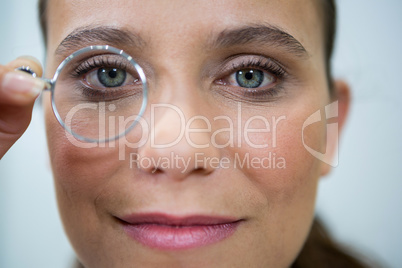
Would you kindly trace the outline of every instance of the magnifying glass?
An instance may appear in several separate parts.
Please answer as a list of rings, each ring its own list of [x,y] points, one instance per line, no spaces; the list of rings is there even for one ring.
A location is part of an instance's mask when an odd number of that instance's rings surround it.
[[[51,92],[52,109],[58,121],[65,130],[81,141],[90,142],[106,142],[118,139],[132,130],[140,120],[146,108],[148,96],[148,90],[147,81],[143,70],[132,57],[120,49],[106,45],[85,47],[75,52],[62,61],[58,67],[52,79],[38,78],[44,80],[48,85],[46,89]],[[17,69],[27,72],[36,77],[35,73],[28,67],[23,66]]]

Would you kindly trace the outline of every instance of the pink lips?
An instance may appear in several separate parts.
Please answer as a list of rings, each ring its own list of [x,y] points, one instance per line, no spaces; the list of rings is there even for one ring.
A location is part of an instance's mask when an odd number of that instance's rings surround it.
[[[231,218],[227,218],[204,216],[199,216],[179,217],[162,214],[136,214],[126,217],[120,218],[123,224],[123,228],[130,237],[147,246],[154,248],[165,250],[175,250],[195,248],[219,242],[233,234],[241,221]]]

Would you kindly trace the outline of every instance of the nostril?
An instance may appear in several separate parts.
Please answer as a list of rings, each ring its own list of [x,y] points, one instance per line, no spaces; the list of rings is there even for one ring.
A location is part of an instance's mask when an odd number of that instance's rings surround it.
[[[158,174],[163,173],[163,170],[159,168],[155,167],[151,172],[153,174]]]
[[[192,172],[195,174],[198,174],[203,175],[208,174],[213,172],[213,170],[210,170],[203,167],[196,167],[198,168],[194,168]]]
[[[206,171],[205,170],[205,169],[201,167],[198,167],[194,169],[194,172],[198,173]]]

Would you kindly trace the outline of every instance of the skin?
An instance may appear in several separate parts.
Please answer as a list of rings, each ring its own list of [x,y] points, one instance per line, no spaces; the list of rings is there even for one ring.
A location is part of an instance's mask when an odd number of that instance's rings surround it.
[[[268,148],[259,149],[247,144],[244,135],[233,134],[235,142],[240,139],[242,145],[222,148],[211,146],[203,149],[195,148],[184,139],[168,149],[154,149],[149,141],[139,148],[125,148],[126,160],[119,160],[120,145],[114,148],[80,148],[71,144],[53,114],[48,93],[43,95],[49,149],[60,213],[67,234],[81,262],[87,267],[161,267],[222,267],[289,267],[297,256],[308,234],[313,219],[316,190],[319,178],[329,172],[330,166],[315,158],[303,147],[301,130],[304,122],[309,116],[335,99],[339,101],[338,125],[342,129],[348,109],[349,95],[347,85],[341,82],[335,83],[335,97],[330,97],[326,79],[322,31],[317,31],[317,25],[321,25],[317,1],[248,1],[226,0],[210,2],[166,1],[99,1],[50,1],[48,11],[47,77],[51,77],[65,55],[55,55],[55,51],[64,38],[79,27],[98,25],[118,27],[138,33],[147,44],[142,50],[131,47],[123,49],[139,61],[149,79],[150,103],[168,103],[178,106],[187,118],[196,115],[206,116],[212,123],[212,130],[226,128],[227,124],[212,119],[223,114],[235,120],[238,100],[242,102],[242,127],[251,116],[262,115],[267,118],[286,116],[277,126],[276,147],[272,142],[274,133],[250,133],[249,138],[255,144],[269,144]],[[193,249],[175,251],[152,249],[133,240],[124,233],[115,217],[140,212],[160,212],[181,216],[197,214],[234,217],[242,221],[235,233],[230,237],[215,244]],[[256,54],[274,58],[285,65],[289,74],[285,79],[277,79],[274,85],[282,85],[280,93],[268,101],[259,102],[221,93],[221,84],[231,74],[219,71],[225,59],[239,53],[248,57]],[[298,57],[282,48],[273,46],[242,45],[235,47],[217,49],[208,47],[208,38],[216,37],[221,31],[252,24],[268,24],[284,30],[300,42],[308,53],[308,57]],[[172,151],[188,159],[199,153],[211,157],[235,159],[236,155],[263,158],[271,152],[285,159],[286,168],[213,168],[207,161],[203,167],[191,163],[190,168],[130,167],[128,156],[132,153],[155,159],[169,155]],[[156,113],[155,140],[159,144],[173,140],[177,134],[174,130],[179,121],[173,112]],[[326,147],[326,123],[325,119],[304,129],[305,142],[317,151],[324,152]],[[193,134],[192,141],[198,144],[208,143],[212,133]],[[249,127],[260,129],[265,126],[256,119]],[[328,142],[329,154],[335,150],[335,139]],[[138,139],[140,133],[137,128],[127,138]],[[191,128],[206,128],[202,122],[195,121]],[[144,114],[145,121],[150,121],[150,107]],[[220,135],[217,140],[224,144],[228,136]]]

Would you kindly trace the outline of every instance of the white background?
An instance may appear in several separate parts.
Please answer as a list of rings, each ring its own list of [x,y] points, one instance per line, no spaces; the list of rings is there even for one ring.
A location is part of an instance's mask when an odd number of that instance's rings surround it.
[[[331,175],[323,179],[320,186],[317,207],[318,214],[324,219],[336,238],[342,242],[356,247],[364,253],[386,263],[390,267],[402,267],[402,190],[402,174],[400,165],[402,160],[402,101],[401,72],[402,54],[401,50],[402,38],[402,2],[397,0],[378,1],[370,0],[338,0],[339,12],[339,28],[334,65],[335,76],[346,79],[351,85],[353,90],[353,105],[347,127],[342,136],[340,151],[340,165],[334,169]],[[73,259],[73,253],[64,235],[57,211],[44,133],[44,128],[41,108],[37,105],[34,112],[33,121],[26,133],[5,156],[0,162],[0,267],[68,267]],[[0,0],[0,65],[5,63],[20,55],[27,54],[35,56],[43,61],[44,53],[36,13],[36,0],[16,0],[12,1]]]

